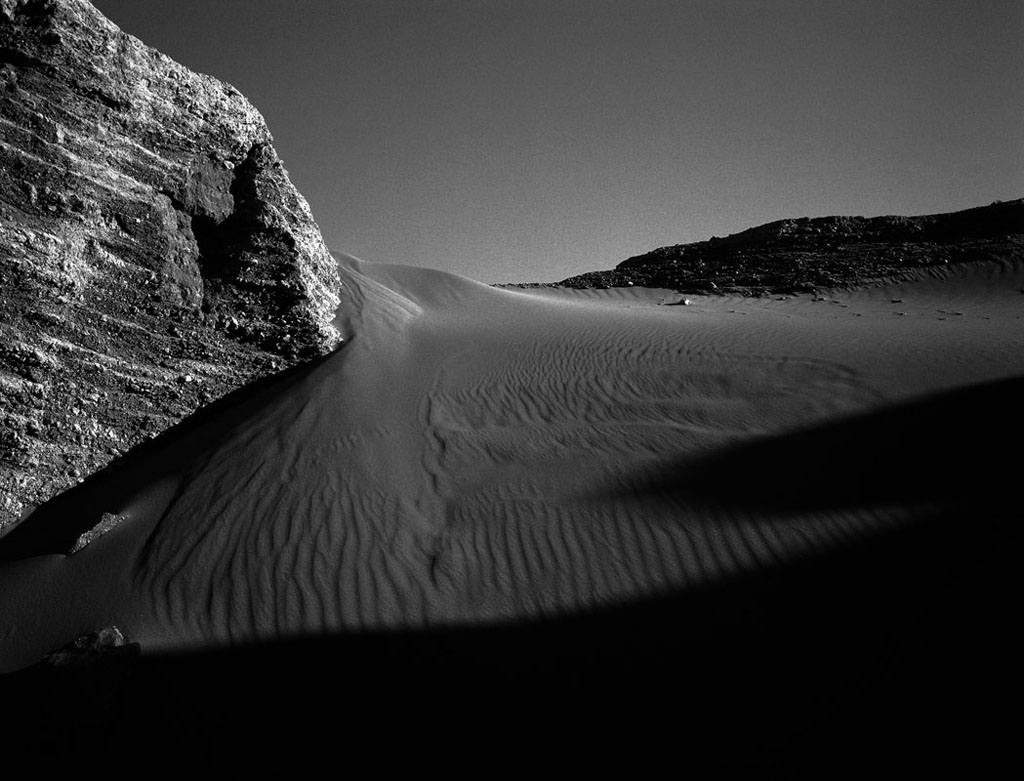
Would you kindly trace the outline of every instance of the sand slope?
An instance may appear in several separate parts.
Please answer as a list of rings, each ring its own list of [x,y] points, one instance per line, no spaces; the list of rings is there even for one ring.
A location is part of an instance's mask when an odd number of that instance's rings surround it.
[[[982,508],[1006,486],[979,486],[983,468],[998,468],[987,437],[1012,405],[1024,367],[1024,272],[998,264],[933,272],[913,281],[817,296],[759,299],[694,296],[686,307],[669,291],[629,289],[601,291],[500,290],[445,273],[341,259],[355,314],[338,324],[347,341],[334,355],[230,396],[39,510],[0,540],[0,670],[18,669],[84,632],[113,623],[146,650],[206,647],[370,629],[436,627],[554,616],[694,589],[780,568],[970,507]],[[64,555],[107,512],[122,522],[72,556]]]

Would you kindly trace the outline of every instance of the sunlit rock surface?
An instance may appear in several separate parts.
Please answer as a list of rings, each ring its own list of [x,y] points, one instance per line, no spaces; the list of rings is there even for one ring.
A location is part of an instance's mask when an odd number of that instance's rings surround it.
[[[633,286],[675,289],[681,292],[738,293],[744,295],[803,292],[898,278],[923,269],[981,261],[1001,262],[1024,259],[1024,198],[950,213],[914,216],[851,217],[838,216],[776,220],[723,238],[667,246],[627,259],[611,270],[590,272],[565,279],[558,285],[576,288],[603,288]]]
[[[1,0],[0,5],[0,429],[0,528],[137,442],[169,426],[200,405],[263,373],[331,350],[339,339],[331,321],[338,303],[339,276],[305,201],[290,183],[263,118],[236,89],[208,76],[194,73],[118,29],[85,0]]]

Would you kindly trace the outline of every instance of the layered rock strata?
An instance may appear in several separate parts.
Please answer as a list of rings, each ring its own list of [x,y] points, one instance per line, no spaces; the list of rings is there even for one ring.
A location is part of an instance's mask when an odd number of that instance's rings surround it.
[[[192,72],[117,28],[85,0],[0,0],[0,528],[144,438],[172,425],[200,405],[256,377],[333,349],[339,338],[332,324],[340,287],[336,265],[325,246],[305,200],[290,183],[263,118],[236,89],[213,78]]]
[[[776,221],[722,238],[663,247],[624,261],[611,270],[590,272],[563,280],[558,285],[577,288],[640,286],[674,289],[683,292],[730,292],[750,295],[807,291],[862,283],[869,280],[896,276],[925,267],[977,261],[1024,259],[1024,198],[952,213],[916,216],[798,218]]]

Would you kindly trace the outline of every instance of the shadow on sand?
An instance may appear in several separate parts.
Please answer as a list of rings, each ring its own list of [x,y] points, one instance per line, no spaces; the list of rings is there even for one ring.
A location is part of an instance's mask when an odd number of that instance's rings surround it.
[[[971,512],[1014,501],[1022,462],[1016,448],[1024,439],[1024,418],[1018,410],[1024,395],[1024,378],[1013,378],[940,393],[827,424],[747,442],[695,459],[689,458],[637,477],[632,487],[636,494],[658,500],[707,500],[742,512],[785,513],[890,505],[905,506],[923,503]]]
[[[1024,531],[1011,499],[1022,424],[1016,411],[1024,384],[1015,380],[972,388],[743,447],[686,466],[686,479],[647,481],[647,491],[676,491],[769,512],[853,504],[939,500],[939,509],[912,524],[778,569],[764,570],[703,589],[585,614],[506,626],[379,633],[291,641],[223,652],[125,657],[97,689],[98,668],[57,671],[42,666],[4,677],[4,716],[16,723],[11,744],[77,763],[87,756],[149,767],[291,773],[325,760],[331,769],[490,775],[511,769],[670,773],[698,778],[907,778],[940,771],[985,776],[1016,755],[1023,646],[1017,635]]]
[[[151,440],[141,444],[89,477],[80,484],[52,498],[0,536],[0,564],[39,555],[68,553],[80,535],[92,529],[100,520],[103,513],[117,510],[116,503],[128,496],[135,487],[150,484],[167,474],[177,474],[194,467],[201,454],[194,452],[195,442],[215,444],[226,432],[248,419],[260,417],[260,409],[274,404],[347,346],[347,341],[338,351],[252,382],[205,406]]]

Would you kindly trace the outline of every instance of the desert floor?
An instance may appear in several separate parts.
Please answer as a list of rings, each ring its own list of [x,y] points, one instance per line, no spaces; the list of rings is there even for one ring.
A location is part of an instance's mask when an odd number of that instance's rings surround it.
[[[230,395],[43,507],[0,540],[0,669],[15,672],[86,632],[114,624],[143,651],[134,678],[107,719],[132,733],[131,712],[159,722],[153,691],[204,736],[260,706],[253,689],[292,715],[319,689],[350,686],[353,701],[382,708],[399,743],[448,698],[477,708],[465,728],[492,736],[480,721],[534,703],[537,723],[556,730],[561,708],[600,745],[629,728],[652,746],[682,740],[721,747],[759,768],[832,761],[858,768],[851,746],[868,746],[864,769],[897,744],[907,764],[935,742],[949,747],[967,710],[986,710],[1011,667],[1008,623],[1017,600],[1013,566],[1021,549],[1016,489],[1024,350],[1024,268],[1000,264],[948,267],[906,280],[789,297],[686,296],[660,289],[500,289],[439,272],[343,259],[345,345],[329,357]],[[178,699],[199,671],[218,707],[184,706]],[[121,521],[73,555],[66,555],[106,512]],[[973,762],[979,736],[956,757]],[[384,708],[382,696],[419,703]]]

